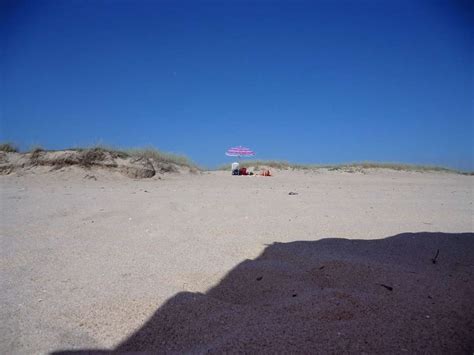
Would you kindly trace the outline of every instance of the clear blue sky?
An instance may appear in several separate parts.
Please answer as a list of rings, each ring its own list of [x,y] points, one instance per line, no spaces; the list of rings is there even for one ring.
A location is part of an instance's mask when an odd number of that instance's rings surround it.
[[[254,149],[260,159],[281,159],[305,163],[333,163],[365,160],[433,164],[473,170],[474,60],[473,51],[474,1],[394,1],[130,1],[5,1],[0,1],[1,69],[0,95],[1,111],[0,139],[17,142],[23,150],[37,144],[52,150],[100,142],[123,147],[153,145],[163,150],[186,154],[200,164],[211,166],[230,161],[223,153],[231,145],[244,145]]]

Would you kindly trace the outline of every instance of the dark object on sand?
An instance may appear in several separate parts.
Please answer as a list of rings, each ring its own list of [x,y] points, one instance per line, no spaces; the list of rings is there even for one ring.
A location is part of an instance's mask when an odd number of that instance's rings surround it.
[[[378,284],[381,286],[385,288],[390,291],[393,291],[393,287],[385,285],[386,284]]]
[[[433,264],[436,264],[438,255],[439,255],[439,250],[438,248],[435,256],[435,257],[431,259]]]
[[[294,192],[289,192],[288,195],[298,195],[298,193]]]

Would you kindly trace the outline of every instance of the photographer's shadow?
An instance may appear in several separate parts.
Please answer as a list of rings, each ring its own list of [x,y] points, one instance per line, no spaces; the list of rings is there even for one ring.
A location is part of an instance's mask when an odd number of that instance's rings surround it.
[[[228,273],[217,285],[204,294],[200,293],[181,292],[171,298],[138,330],[112,350],[82,350],[60,351],[53,354],[121,352],[183,353],[268,352],[332,353],[345,352],[394,353],[404,352],[471,353],[474,342],[474,311],[471,303],[474,298],[474,233],[449,234],[441,233],[406,233],[378,240],[323,239],[316,241],[304,241],[270,244],[256,260],[245,260]]]

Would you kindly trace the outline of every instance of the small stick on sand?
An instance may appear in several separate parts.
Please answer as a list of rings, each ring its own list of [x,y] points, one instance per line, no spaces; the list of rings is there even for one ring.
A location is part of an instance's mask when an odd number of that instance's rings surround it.
[[[393,287],[385,285],[386,284],[378,284],[381,286],[385,288],[390,291],[393,291]]]
[[[439,250],[438,248],[435,256],[435,257],[431,259],[433,264],[436,264],[437,261],[436,261],[439,254]]]

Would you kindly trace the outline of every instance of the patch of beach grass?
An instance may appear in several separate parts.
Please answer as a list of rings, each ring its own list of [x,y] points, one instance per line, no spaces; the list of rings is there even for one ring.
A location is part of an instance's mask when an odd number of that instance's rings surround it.
[[[91,151],[107,153],[113,158],[126,158],[130,156],[127,152],[121,149],[110,146],[99,144],[88,147],[76,147],[69,149],[74,151],[81,152],[89,152]]]
[[[139,148],[124,150],[128,155],[134,157],[145,158],[158,163],[163,163],[174,164],[179,166],[193,168],[197,168],[197,165],[188,158],[186,156],[172,153],[163,152],[151,147],[146,148]]]
[[[355,163],[338,164],[325,166],[330,170],[336,170],[359,169],[387,169],[399,171],[424,172],[443,172],[460,173],[460,171],[444,167],[431,165],[406,164],[402,163],[397,163],[371,162],[353,162]]]
[[[36,148],[30,152],[30,163],[33,165],[51,166],[55,169],[60,169],[69,166],[77,165],[82,167],[89,168],[95,165],[101,165],[107,158],[107,154],[108,152],[103,149],[95,147],[96,148],[78,149],[73,149],[77,154],[63,154],[58,156],[48,157],[46,155],[47,151],[42,148]]]
[[[287,161],[273,160],[246,160],[239,163],[241,167],[258,169],[265,168],[270,168],[282,170],[311,170],[326,169],[330,171],[358,172],[371,169],[387,169],[399,171],[428,172],[446,172],[468,174],[457,170],[438,166],[409,164],[397,163],[365,162],[358,162],[338,164],[306,164],[292,163]],[[230,170],[230,164],[226,164],[218,167],[217,170]]]
[[[173,153],[163,152],[151,146],[142,148],[131,148],[123,149],[101,144],[100,145],[96,145],[86,148],[73,148],[72,150],[83,152],[87,152],[89,151],[109,153],[112,158],[123,158],[146,159],[159,165],[162,172],[177,172],[176,166],[189,168],[191,172],[196,172],[202,169],[195,163],[185,156]]]
[[[0,151],[10,153],[15,152],[19,152],[19,151],[18,147],[14,144],[10,142],[3,142],[5,143],[0,143]]]
[[[37,146],[39,147],[33,147],[30,152],[30,163],[34,165],[41,165],[41,158],[44,154],[45,150],[41,147]]]

